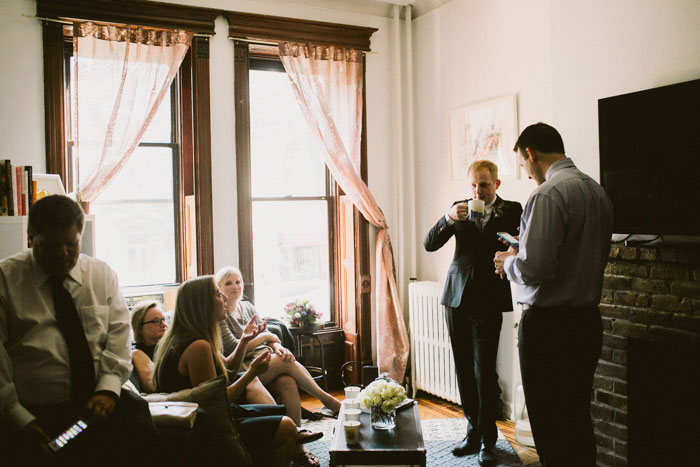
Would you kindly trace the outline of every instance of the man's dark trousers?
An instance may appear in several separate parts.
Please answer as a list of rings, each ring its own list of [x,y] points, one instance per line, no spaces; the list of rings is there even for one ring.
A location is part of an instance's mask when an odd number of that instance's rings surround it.
[[[496,369],[496,363],[499,339],[503,317],[501,312],[465,305],[463,299],[463,303],[459,308],[445,307],[445,316],[454,357],[458,385],[464,414],[469,422],[468,431],[472,437],[476,433],[486,446],[491,446],[495,444],[498,434],[496,424],[498,413],[500,394]]]
[[[519,328],[519,356],[524,392],[533,435],[540,460],[544,467],[592,467],[596,465],[596,447],[590,410],[594,372],[601,353],[602,343],[602,325],[599,311],[596,306],[574,308],[564,307],[539,308],[533,307],[523,312]],[[564,436],[561,431],[562,426],[566,431]]]

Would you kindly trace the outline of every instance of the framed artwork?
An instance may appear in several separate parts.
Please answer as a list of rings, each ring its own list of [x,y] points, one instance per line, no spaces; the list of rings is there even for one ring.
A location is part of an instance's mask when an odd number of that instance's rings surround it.
[[[507,96],[463,107],[453,111],[449,115],[450,137],[450,150],[453,180],[466,179],[468,165],[477,160],[487,159],[497,164],[501,180],[520,179],[519,164],[512,149],[517,138],[517,118],[516,95],[512,94]]]

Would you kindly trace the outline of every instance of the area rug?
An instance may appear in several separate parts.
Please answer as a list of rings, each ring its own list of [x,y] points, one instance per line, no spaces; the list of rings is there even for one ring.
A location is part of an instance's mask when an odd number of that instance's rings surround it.
[[[449,418],[447,419],[421,420],[421,425],[426,451],[427,467],[442,467],[452,466],[479,467],[477,454],[461,457],[452,456],[451,450],[455,443],[462,439],[466,430],[466,420],[462,418]],[[319,421],[304,421],[303,427],[315,431],[320,431],[324,433],[324,437],[317,441],[307,444],[307,448],[320,459],[322,467],[328,467],[330,459],[329,451],[336,419],[323,419]],[[521,467],[523,464],[509,443],[499,430],[499,437],[496,444],[496,449],[499,466],[508,467]]]

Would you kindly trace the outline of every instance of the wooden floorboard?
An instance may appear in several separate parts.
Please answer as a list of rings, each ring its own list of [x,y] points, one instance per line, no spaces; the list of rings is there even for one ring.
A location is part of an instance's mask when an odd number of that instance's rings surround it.
[[[464,417],[460,406],[423,392],[419,391],[416,398],[418,399],[419,418],[423,420],[447,418],[455,418]],[[497,426],[509,442],[520,458],[524,465],[530,465],[538,463],[539,459],[535,449],[527,446],[521,445],[515,441],[515,435],[514,422],[509,420],[497,421]],[[318,411],[322,406],[321,402],[309,395],[302,395],[301,398],[302,405],[309,410],[314,411]],[[340,400],[345,399],[343,391],[330,391],[334,396]]]

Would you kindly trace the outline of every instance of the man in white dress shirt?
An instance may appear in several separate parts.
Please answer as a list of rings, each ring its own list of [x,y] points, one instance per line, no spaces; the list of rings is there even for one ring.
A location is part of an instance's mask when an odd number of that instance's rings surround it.
[[[0,262],[0,428],[2,449],[18,464],[39,464],[112,465],[125,460],[132,464],[137,460],[131,448],[156,439],[146,402],[121,389],[131,371],[130,330],[128,310],[119,288],[116,274],[103,262],[80,253],[84,215],[79,205],[66,196],[49,196],[36,202],[29,213],[28,230],[31,249]],[[55,454],[46,449],[46,443],[78,419],[88,420],[88,429]]]

